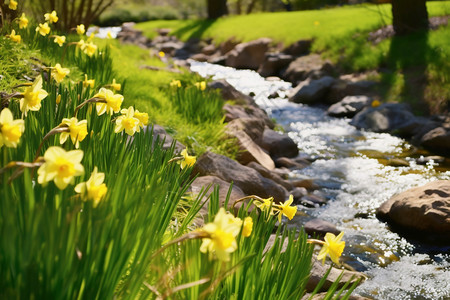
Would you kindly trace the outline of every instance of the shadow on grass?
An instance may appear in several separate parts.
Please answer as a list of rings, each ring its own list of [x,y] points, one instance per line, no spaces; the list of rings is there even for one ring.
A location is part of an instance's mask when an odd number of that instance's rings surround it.
[[[180,28],[170,33],[178,37],[183,37],[183,39],[188,40],[195,38],[201,38],[204,33],[216,20],[194,20],[196,21],[189,22],[187,25]]]

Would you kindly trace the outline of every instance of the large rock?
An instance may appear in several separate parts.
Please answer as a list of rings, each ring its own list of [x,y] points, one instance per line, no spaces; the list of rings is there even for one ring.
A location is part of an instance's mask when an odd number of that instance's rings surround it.
[[[228,128],[227,134],[236,138],[237,139],[240,150],[237,156],[238,162],[245,165],[251,162],[256,162],[268,169],[271,170],[275,169],[275,164],[271,157],[258,145],[251,139],[247,133],[242,130]]]
[[[327,96],[327,103],[332,104],[337,102],[341,100],[346,96],[367,95],[374,95],[373,89],[376,84],[376,81],[366,80],[357,80],[355,81],[343,79],[338,79],[330,88],[330,90]]]
[[[128,43],[137,45],[143,48],[148,48],[152,43],[153,42],[144,36],[142,31],[134,28],[135,23],[131,22],[127,23],[124,23],[120,32],[118,33],[117,38],[121,43]]]
[[[238,104],[244,104],[256,106],[256,104],[252,97],[249,96],[244,94],[236,89],[224,79],[219,79],[221,80],[216,80],[209,83],[208,82],[208,87],[211,89],[219,89],[222,96],[225,100],[236,100],[235,102]]]
[[[261,138],[265,129],[265,121],[257,118],[253,118],[245,117],[241,118],[235,119],[228,123],[226,127],[230,129],[240,130],[245,132],[253,141],[256,141]]]
[[[173,145],[171,144],[175,143],[175,153],[179,153],[184,149],[187,147],[185,146],[178,141],[173,139],[162,126],[154,124],[154,125],[150,126],[152,125],[147,126],[142,130],[146,131],[153,130],[153,142],[162,142],[162,148],[164,149],[168,149]]]
[[[378,208],[376,213],[377,217],[402,231],[412,235],[416,238],[422,239],[430,242],[443,243],[450,246],[450,180],[442,180],[428,183],[426,185],[410,189],[394,196],[384,203]]]
[[[340,281],[339,280],[338,288],[342,287],[345,283],[349,281],[354,282],[360,278],[362,280],[366,278],[362,273],[351,271],[338,269],[333,266],[325,282],[318,292],[323,292],[328,290],[331,286],[338,278],[343,271],[343,275]],[[322,265],[319,261],[314,261],[311,271],[310,277],[306,285],[307,292],[312,292],[318,284],[325,274],[330,267],[326,265]]]
[[[438,127],[428,132],[422,137],[420,141],[421,145],[434,151],[450,157],[450,129],[443,127]]]
[[[283,135],[271,129],[265,129],[260,143],[263,149],[267,150],[272,157],[293,157],[297,156],[299,152],[297,144],[287,135]]]
[[[334,69],[332,65],[327,61],[323,61],[318,53],[306,56],[302,56],[291,62],[283,74],[281,74],[283,79],[296,84],[301,81],[303,81],[310,77],[316,79],[328,75],[333,75]]]
[[[300,40],[290,45],[281,51],[284,53],[295,56],[301,56],[309,54],[311,45],[312,45],[312,40]]]
[[[241,188],[243,192],[249,195],[257,195],[264,198],[274,197],[275,202],[282,202],[286,200],[287,192],[284,188],[273,181],[260,175],[256,170],[242,165],[235,161],[227,157],[210,152],[207,152],[198,158],[193,170],[193,175],[197,174],[201,176],[211,175],[216,176],[225,181],[232,182],[237,186]]]
[[[270,128],[274,128],[274,124],[265,111],[258,107],[249,105],[242,106],[226,104],[223,107],[225,115],[225,121],[228,122],[240,118],[256,118],[262,120],[266,126]]]
[[[262,63],[263,63],[265,59],[265,55],[272,40],[268,38],[260,38],[260,39],[245,43],[238,44],[233,50],[228,53],[226,61],[226,65],[232,67],[237,68],[241,68],[257,70]]]
[[[324,103],[325,102],[328,91],[335,81],[334,77],[326,76],[316,80],[309,79],[302,82],[296,87],[292,90],[290,94],[289,101],[297,103],[312,104]]]
[[[270,179],[283,186],[284,187],[289,191],[293,189],[293,185],[288,181],[284,179],[278,174],[260,164],[256,162],[251,162],[247,164],[247,166],[252,168],[259,172],[262,176]]]
[[[409,123],[414,121],[415,117],[410,110],[408,105],[396,103],[386,103],[376,107],[369,107],[364,109],[355,115],[350,124],[360,129],[364,129],[376,132],[391,132],[400,128],[407,126]]]
[[[343,99],[339,102],[334,104],[328,108],[327,113],[328,115],[338,117],[352,117],[363,109],[371,104],[372,100],[370,97],[362,95],[358,96],[348,96]]]
[[[340,232],[336,227],[335,225],[329,222],[316,218],[309,221],[304,224],[304,228],[305,232],[314,237],[319,237],[323,238],[328,232],[338,235]]]
[[[265,60],[260,66],[258,70],[258,72],[261,76],[265,77],[274,76],[278,76],[281,70],[285,68],[294,60],[293,56],[281,53],[268,53],[270,54],[266,54],[266,56]]]

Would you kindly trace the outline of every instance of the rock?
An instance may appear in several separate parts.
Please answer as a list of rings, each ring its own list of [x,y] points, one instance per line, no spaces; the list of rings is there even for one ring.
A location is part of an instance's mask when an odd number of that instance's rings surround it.
[[[367,95],[372,95],[374,91],[372,91],[376,84],[376,81],[366,80],[361,80],[355,81],[339,79],[330,87],[330,90],[327,96],[327,103],[331,104],[337,102],[341,100],[346,96]]]
[[[402,127],[406,126],[415,119],[415,117],[410,110],[409,106],[404,104],[392,103],[385,103],[377,107],[367,107],[355,115],[350,124],[360,129],[364,129],[376,132],[391,132]]]
[[[212,64],[216,64],[220,65],[225,66],[226,62],[226,56],[222,55],[212,55],[208,60],[208,62]]]
[[[363,108],[368,106],[371,104],[372,100],[370,97],[362,95],[358,96],[347,96],[339,102],[334,104],[327,109],[327,114],[331,116],[340,117],[353,117],[356,113],[360,112]]]
[[[306,189],[307,188],[301,187],[296,187],[290,191],[290,193],[293,197],[294,199],[294,203],[297,204],[299,203],[302,197],[307,195],[308,193]]]
[[[274,197],[275,202],[284,202],[287,196],[287,192],[286,189],[269,179],[262,176],[254,169],[244,166],[229,158],[221,155],[210,152],[207,152],[198,158],[193,170],[193,175],[197,174],[200,176],[211,175],[216,176],[225,181],[229,182],[233,182],[236,186],[241,188],[243,192],[249,195],[257,195],[264,198]]]
[[[420,144],[425,147],[431,149],[436,152],[441,153],[449,157],[450,157],[450,128],[439,127],[430,131],[423,136],[420,141]]]
[[[283,79],[290,82],[294,84],[298,84],[298,82],[303,81],[309,78],[317,79],[326,76],[333,75],[334,69],[332,65],[328,62],[321,59],[320,55],[316,54],[306,56],[302,56],[290,63],[286,70],[281,74]]]
[[[321,293],[318,293],[311,297],[311,294],[308,293],[304,295],[301,299],[302,300],[320,300],[327,299],[327,293],[325,292]],[[353,294],[348,297],[348,300],[374,300],[371,298],[369,298],[358,295],[353,295]]]
[[[117,38],[121,43],[126,43],[135,44],[143,48],[148,48],[152,43],[152,41],[147,38],[143,35],[143,32],[134,28],[135,23],[131,22],[127,23],[124,23],[120,32],[118,33]]]
[[[225,100],[237,100],[236,102],[239,104],[243,104],[257,106],[255,102],[252,98],[247,95],[244,94],[236,89],[224,79],[219,79],[221,80],[216,80],[209,83],[208,82],[208,87],[211,89],[219,89],[222,96]]]
[[[271,129],[265,129],[263,133],[262,138],[259,144],[263,147],[262,148],[267,150],[272,157],[296,157],[299,153],[297,144],[292,140],[289,136],[281,134]]]
[[[274,172],[271,172],[274,170],[270,170],[261,165],[256,162],[250,162],[247,166],[252,168],[254,169],[264,177],[272,180],[281,185],[288,190],[292,190],[293,186],[289,181],[284,180],[281,176]]]
[[[302,169],[309,165],[309,162],[304,161],[304,163],[299,162],[295,160],[285,157],[279,157],[274,160],[277,168],[281,168],[283,167],[291,169]]]
[[[226,65],[232,67],[237,68],[241,68],[257,70],[262,63],[263,63],[265,59],[265,55],[272,40],[268,38],[260,38],[260,39],[245,43],[238,44],[233,50],[228,53],[226,61]]]
[[[302,197],[300,201],[302,205],[303,204],[308,204],[305,206],[316,207],[323,205],[327,203],[327,199],[324,198],[318,195],[313,194],[309,194],[307,195]]]
[[[421,165],[424,165],[432,161],[434,162],[432,163],[436,163],[440,164],[445,162],[445,157],[439,156],[428,156],[424,157],[422,156],[418,158],[417,158],[416,162]]]
[[[309,179],[302,179],[304,180],[300,180],[292,181],[292,184],[297,187],[301,187],[306,188],[306,189],[312,191],[310,190],[315,190],[319,189],[319,187],[313,180]]]
[[[249,117],[245,117],[243,118],[235,119],[229,122],[226,127],[230,129],[239,130],[243,131],[254,141],[256,141],[260,139],[265,129],[265,124],[264,120]]]
[[[153,127],[149,125],[149,126],[144,127],[143,131],[153,130],[153,142],[157,141],[163,141],[163,149],[169,149],[174,141],[173,137],[169,135],[163,127],[159,125],[154,124]],[[187,147],[185,146],[178,141],[175,141],[175,148],[174,153],[179,153]]]
[[[363,279],[367,278],[361,273],[352,271],[344,270],[339,269],[332,267],[330,272],[325,282],[321,288],[320,288],[319,292],[323,292],[328,290],[332,284],[336,281],[343,271],[343,276],[340,281],[338,285],[338,289],[342,287],[347,282],[351,280],[352,283],[359,279],[359,278]],[[318,284],[325,274],[330,267],[326,265],[322,265],[319,261],[314,261],[312,268],[310,277],[306,285],[307,292],[312,292]]]
[[[209,56],[206,55],[202,53],[198,53],[196,54],[191,56],[190,58],[196,61],[203,62],[205,62],[209,60]]]
[[[312,43],[312,40],[300,40],[290,45],[281,51],[284,53],[295,56],[301,56],[309,54]]]
[[[233,38],[235,37],[233,37],[220,44],[219,49],[221,54],[224,55],[226,54],[235,48],[235,46],[239,44],[240,43]]]
[[[274,123],[270,120],[265,111],[258,107],[252,106],[241,106],[225,104],[223,107],[225,114],[225,121],[228,122],[240,118],[257,118],[264,121],[265,126],[270,128],[274,128]]]
[[[238,162],[245,165],[251,162],[256,162],[260,164],[271,171],[275,168],[275,164],[271,157],[258,146],[244,131],[233,128],[228,128],[227,134],[236,138],[238,142],[239,147],[241,151],[238,153],[237,158]]]
[[[215,53],[217,50],[214,44],[211,44],[206,46],[201,50],[202,55],[203,54],[209,56]]]
[[[404,159],[398,158],[391,158],[393,159],[389,159],[387,163],[389,166],[400,167],[409,167],[410,165],[408,161]]]
[[[182,42],[178,41],[170,41],[168,42],[163,43],[159,45],[158,46],[159,50],[163,52],[172,56],[175,56],[175,51],[182,49],[184,45]]]
[[[334,233],[332,234],[338,235],[340,232],[336,227],[335,225],[329,222],[316,218],[305,223],[303,227],[306,233],[315,238],[317,237],[322,238],[324,237],[327,232]]]
[[[264,61],[260,66],[257,71],[261,76],[265,77],[274,76],[278,76],[281,70],[285,68],[288,65],[294,60],[294,57],[290,55],[279,53],[269,53],[268,55],[267,53]]]
[[[392,197],[378,208],[375,215],[380,219],[387,222],[398,229],[419,239],[434,243],[443,243],[449,246],[450,236],[450,180],[441,180],[428,183],[426,185],[410,189],[403,192]]]
[[[168,36],[169,34],[172,30],[171,28],[159,28],[156,30],[159,35],[162,36]]]
[[[297,103],[312,104],[323,103],[330,88],[335,81],[335,79],[329,76],[326,76],[316,80],[309,79],[302,82],[296,87],[292,90],[289,99],[289,101]]]
[[[441,125],[440,123],[429,119],[429,118],[417,116],[409,122],[405,124],[397,129],[398,132],[402,137],[409,138],[416,144],[420,144],[421,139],[425,134]]]

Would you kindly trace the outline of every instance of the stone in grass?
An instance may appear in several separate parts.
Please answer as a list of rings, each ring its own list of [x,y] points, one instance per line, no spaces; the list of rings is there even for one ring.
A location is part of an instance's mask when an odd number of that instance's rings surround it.
[[[193,175],[197,174],[201,176],[210,175],[216,176],[225,181],[234,183],[237,187],[241,188],[243,192],[249,195],[256,195],[265,198],[274,197],[275,202],[284,202],[287,197],[287,191],[284,187],[269,179],[264,177],[255,170],[251,168],[242,165],[228,157],[210,152],[206,152],[198,158],[193,170]]]
[[[261,38],[250,42],[238,44],[236,47],[227,54],[226,65],[232,67],[237,68],[241,68],[257,70],[262,63],[264,62],[266,53],[272,40],[268,38]]]

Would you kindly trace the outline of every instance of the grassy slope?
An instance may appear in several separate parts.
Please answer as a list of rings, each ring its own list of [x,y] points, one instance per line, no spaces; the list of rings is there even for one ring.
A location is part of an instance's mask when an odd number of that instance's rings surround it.
[[[207,38],[213,37],[216,42],[220,42],[234,36],[237,40],[248,41],[264,36],[272,38],[274,41],[289,44],[301,39],[314,38],[318,40],[340,37],[346,35],[350,32],[372,30],[385,23],[391,23],[390,5],[366,5],[362,6],[348,6],[337,8],[307,11],[264,13],[222,18],[214,22],[201,20],[152,21],[138,24],[137,28],[144,30],[149,37],[155,36],[155,28],[173,28],[175,35],[184,40],[194,37]],[[450,14],[450,1],[443,2],[428,2],[428,11],[431,16]]]

